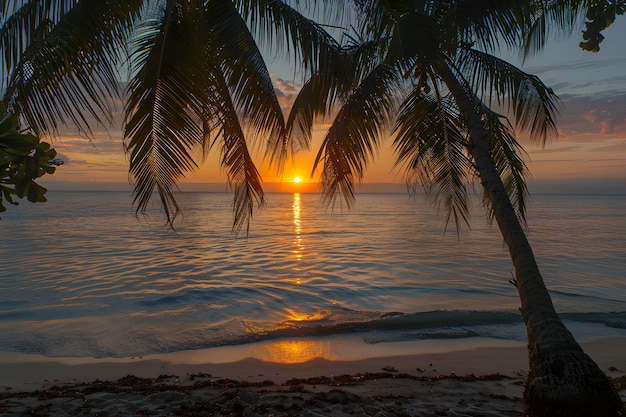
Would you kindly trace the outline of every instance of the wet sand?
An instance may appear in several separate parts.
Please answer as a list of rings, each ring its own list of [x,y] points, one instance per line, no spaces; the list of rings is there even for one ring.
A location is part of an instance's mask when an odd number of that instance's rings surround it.
[[[408,343],[404,345],[368,347],[351,340],[330,340],[338,346],[333,357],[308,359],[309,352],[296,352],[329,340],[307,339],[270,342],[242,347],[227,347],[132,358],[108,359],[74,358],[50,358],[4,352],[0,354],[0,416],[43,415],[53,416],[72,415],[122,416],[141,415],[164,416],[180,415],[304,416],[349,415],[376,416],[519,416],[522,411],[521,399],[527,366],[526,349],[518,344],[485,344],[478,340],[463,340],[434,343]],[[586,351],[614,381],[626,400],[626,339],[609,339],[583,344]],[[269,360],[277,352],[282,351],[283,363]]]

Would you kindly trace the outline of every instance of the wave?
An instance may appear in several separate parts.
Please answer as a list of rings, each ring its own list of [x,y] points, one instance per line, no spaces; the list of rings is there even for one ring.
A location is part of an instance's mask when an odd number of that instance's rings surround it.
[[[479,337],[514,340],[524,340],[526,336],[520,312],[493,311],[439,310],[409,314],[394,312],[386,312],[371,320],[362,321],[325,322],[320,320],[308,321],[287,321],[280,324],[276,330],[264,332],[258,337],[265,339],[292,337],[324,336],[351,333],[363,333],[365,341],[369,343],[390,342],[402,340],[442,339],[453,338]],[[626,329],[626,312],[616,312],[614,313],[564,313],[559,315],[565,323],[571,327],[581,327],[581,325],[594,325],[614,329]]]
[[[238,321],[238,326],[231,323],[197,332],[194,337],[185,337],[177,341],[175,346],[160,345],[162,349],[158,352],[146,352],[142,354],[155,353],[166,353],[177,350],[188,349],[197,349],[244,344],[282,339],[316,337],[328,337],[358,334],[364,342],[371,344],[407,341],[476,338],[485,338],[516,341],[526,341],[526,333],[522,317],[518,311],[480,311],[458,310],[438,310],[408,314],[397,312],[361,312],[339,307],[331,307],[310,315],[313,319],[287,320],[276,323],[258,323],[250,321]],[[565,313],[560,315],[562,319],[580,341],[608,337],[626,337],[626,311],[611,313]]]
[[[31,333],[9,332],[0,343],[0,350],[39,354],[47,356],[70,356],[104,358],[109,357],[128,357],[216,347],[238,345],[282,339],[355,335],[370,344],[410,341],[474,338],[486,338],[524,342],[526,335],[523,321],[518,311],[437,310],[407,314],[393,311],[385,312],[358,311],[335,306],[329,306],[303,318],[282,320],[274,322],[245,320],[238,318],[226,318],[222,321],[199,325],[195,323],[168,323],[163,321],[162,326],[124,326],[114,327],[92,322],[92,327],[81,326],[79,331],[71,320],[66,325],[60,324],[46,332]],[[562,313],[561,318],[580,342],[606,337],[626,337],[626,311],[610,313]]]

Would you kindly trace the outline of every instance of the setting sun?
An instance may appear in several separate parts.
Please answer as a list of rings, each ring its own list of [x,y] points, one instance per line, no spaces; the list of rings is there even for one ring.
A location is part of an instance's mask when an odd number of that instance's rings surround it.
[[[296,183],[300,183],[303,181],[300,178],[296,176],[295,178],[294,176],[293,182]]]

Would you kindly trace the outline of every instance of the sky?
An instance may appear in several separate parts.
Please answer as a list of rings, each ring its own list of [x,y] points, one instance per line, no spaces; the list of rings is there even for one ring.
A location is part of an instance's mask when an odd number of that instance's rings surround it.
[[[530,193],[595,193],[626,194],[626,49],[623,44],[626,37],[626,17],[621,16],[609,29],[604,31],[605,39],[598,53],[582,51],[578,46],[580,35],[575,31],[571,37],[554,41],[542,52],[522,62],[516,55],[506,58],[528,72],[539,76],[545,84],[553,88],[561,100],[561,112],[558,120],[559,136],[542,146],[531,142],[523,136],[517,137],[528,154],[525,159],[530,171],[529,186]],[[128,162],[123,150],[121,128],[114,126],[107,129],[95,127],[96,137],[92,142],[68,130],[52,142],[60,157],[65,162],[54,175],[45,177],[40,183],[51,189],[129,189]],[[319,124],[314,131],[314,142],[311,152],[299,152],[293,161],[287,162],[282,175],[264,165],[259,153],[256,159],[263,178],[265,191],[316,191],[318,175],[311,178],[312,163],[324,134],[325,124]],[[402,172],[393,168],[393,157],[390,139],[382,144],[378,157],[369,167],[363,180],[362,191],[377,191],[400,192],[404,191]],[[205,161],[197,172],[189,175],[181,184],[181,189],[197,191],[229,191],[225,173],[218,165],[219,155],[213,154]],[[287,108],[297,93],[300,85],[292,79],[293,71],[288,64],[274,64],[270,68],[282,104]],[[295,176],[304,180],[299,184],[292,184]]]

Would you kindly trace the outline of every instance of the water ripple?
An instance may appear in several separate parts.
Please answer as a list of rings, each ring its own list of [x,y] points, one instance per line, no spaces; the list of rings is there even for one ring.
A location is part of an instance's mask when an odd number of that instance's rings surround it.
[[[516,312],[519,304],[515,288],[509,284],[512,268],[498,231],[485,225],[483,214],[478,209],[471,230],[443,234],[443,220],[426,201],[413,200],[403,195],[359,195],[354,211],[323,212],[316,195],[300,195],[270,194],[268,206],[256,212],[248,239],[238,238],[231,233],[231,196],[226,194],[183,194],[181,202],[185,211],[184,221],[173,230],[164,227],[158,210],[140,222],[132,215],[130,196],[124,193],[73,193],[51,192],[49,203],[24,205],[3,215],[0,226],[0,249],[5,261],[0,268],[0,349],[53,355],[126,356],[236,343],[283,336],[367,330],[371,341],[470,334],[515,338],[520,326]],[[585,324],[585,314],[597,312],[592,325],[624,332],[624,317],[605,314],[626,312],[626,291],[622,279],[626,258],[625,198],[568,199],[547,197],[536,199],[529,215],[531,241],[556,305],[570,321]],[[493,325],[468,321],[461,311],[484,310]],[[449,322],[436,322],[424,313],[438,310]]]

